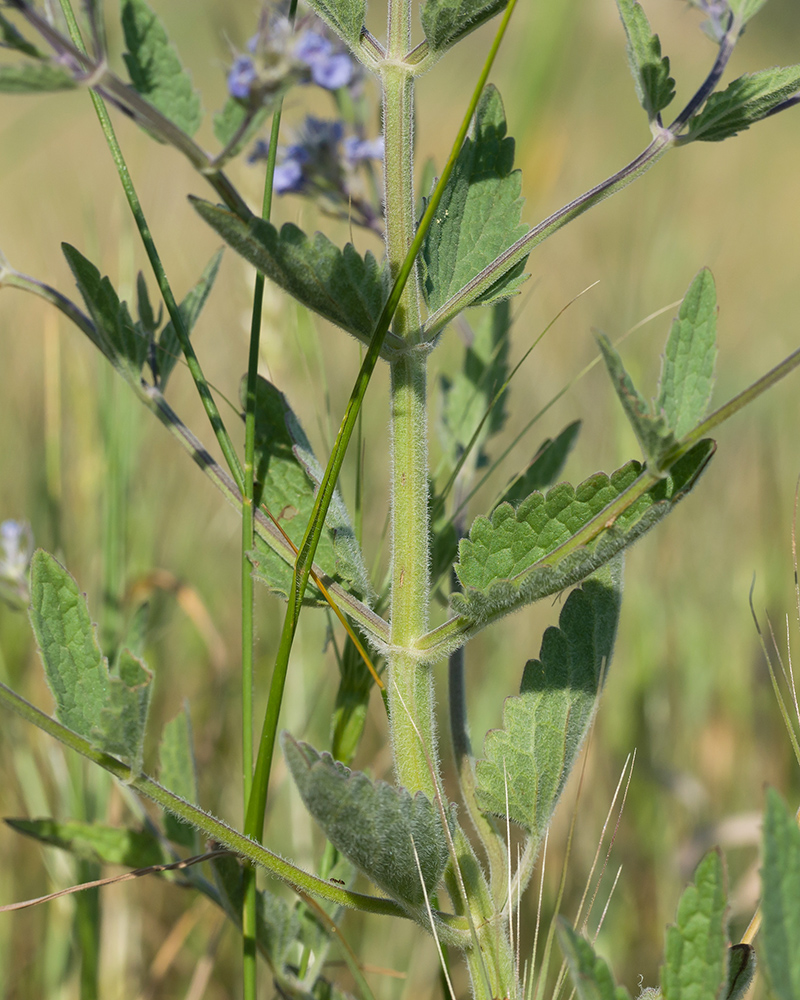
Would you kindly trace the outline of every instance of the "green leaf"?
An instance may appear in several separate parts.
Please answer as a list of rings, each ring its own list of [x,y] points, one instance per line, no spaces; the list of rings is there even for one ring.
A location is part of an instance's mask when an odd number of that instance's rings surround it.
[[[502,729],[489,731],[484,742],[484,758],[476,764],[477,799],[482,810],[514,821],[539,842],[549,826],[550,819],[582,745],[592,719],[602,679],[606,677],[613,650],[621,600],[622,568],[620,557],[570,594],[561,611],[558,628],[548,627],[543,637],[539,659],[526,662],[519,695],[505,699]]]
[[[563,953],[579,1000],[630,1000],[630,995],[624,987],[617,987],[607,963],[596,955],[590,943],[574,931],[563,917],[558,917],[556,927],[558,939]]]
[[[647,17],[638,0],[616,0],[627,38],[628,59],[638,98],[651,122],[672,102],[675,92],[675,82],[670,76],[669,58],[661,56],[661,45],[658,35],[652,33]]]
[[[648,466],[658,470],[663,456],[668,454],[678,443],[663,413],[653,413],[648,403],[635,387],[623,364],[621,357],[605,335],[597,334],[596,339],[614,387],[628,419],[641,446]]]
[[[194,90],[190,79],[157,16],[143,0],[125,0],[122,11],[122,25],[128,51],[123,54],[135,90],[181,130],[191,136],[196,132],[202,120],[202,110],[199,96]]]
[[[575,421],[564,429],[555,440],[548,438],[542,443],[527,469],[513,480],[506,489],[498,503],[508,503],[517,506],[534,492],[546,489],[553,485],[561,473],[567,458],[577,438],[581,425],[581,421]]]
[[[198,799],[196,772],[191,725],[188,704],[184,704],[183,708],[177,716],[165,725],[159,748],[159,777],[160,783],[179,796],[189,802],[196,803]],[[174,842],[193,849],[197,848],[197,835],[193,828],[166,810],[163,815],[165,832],[168,838]]]
[[[373,782],[363,773],[349,769],[326,753],[320,754],[308,744],[298,742],[285,731],[280,738],[286,760],[305,805],[333,845],[376,884],[399,902],[415,909],[424,906],[425,898],[419,875],[420,870],[428,897],[435,892],[448,860],[448,846],[438,810],[420,791],[413,798],[407,790],[395,788],[382,781]],[[414,847],[419,861],[419,870],[414,855]]]
[[[180,304],[178,309],[188,335],[190,335],[215,282],[222,256],[223,250],[221,249],[213,255],[199,279]],[[163,391],[170,375],[182,354],[182,350],[171,319],[161,331],[156,348],[156,362],[160,387]]]
[[[256,391],[255,476],[258,487],[257,502],[265,505],[295,545],[299,549],[314,505],[316,488],[324,472],[313,454],[310,444],[298,420],[283,394],[265,379],[259,377]],[[314,561],[329,577],[341,580],[361,597],[371,595],[368,574],[344,502],[338,489],[331,503],[326,520],[326,529],[321,538]],[[291,570],[281,560],[278,567],[270,560],[263,561],[260,548],[257,557],[256,575],[272,589],[286,596],[291,579]],[[245,404],[246,382],[243,378],[241,385],[241,403]]]
[[[148,353],[149,340],[141,327],[137,328],[130,316],[126,303],[120,301],[109,279],[101,276],[97,268],[73,247],[66,243],[62,243],[62,248],[95,327],[96,337],[95,343],[121,375],[128,381],[137,382]]]
[[[664,1000],[708,1000],[719,996],[727,979],[726,896],[722,856],[718,849],[714,849],[703,858],[695,873],[694,882],[684,890],[678,905],[676,924],[667,929],[665,956],[665,963],[661,970],[661,983]]]
[[[744,1000],[752,983],[755,974],[757,962],[755,949],[751,946],[746,944],[739,944],[728,947],[728,962],[727,985],[722,995],[725,1000]]]
[[[358,50],[361,33],[364,26],[366,15],[366,0],[308,0],[308,6],[338,35],[354,50]]]
[[[353,759],[358,748],[364,730],[373,684],[373,679],[351,639],[346,637],[339,664],[340,672],[340,679],[331,720],[331,745],[333,757],[349,766]]]
[[[143,663],[126,650],[119,657],[119,673],[111,674],[97,642],[96,630],[91,621],[87,604],[74,579],[65,568],[46,552],[39,550],[34,554],[31,566],[31,622],[45,670],[48,684],[55,700],[57,717],[66,726],[106,752],[120,755],[130,762],[135,771],[139,768],[152,676]]]
[[[664,415],[668,426],[676,438],[681,439],[695,427],[704,417],[711,399],[717,350],[717,302],[714,280],[710,271],[705,267],[696,276],[683,299],[678,316],[674,321],[669,336],[663,361],[658,396],[655,406],[656,413]]]
[[[491,85],[486,87],[478,105],[471,135],[464,143],[434,219],[426,235],[422,249],[423,289],[429,309],[434,312],[526,232],[526,227],[519,222],[522,205],[520,170],[513,170],[514,140],[506,135],[507,129],[504,109],[498,90]],[[525,261],[504,275],[484,295],[468,300],[465,304],[486,304],[516,293],[523,279],[519,276]]]
[[[278,231],[268,222],[252,217],[247,223],[220,206],[192,197],[191,200],[201,217],[219,233],[232,248],[260,271],[306,306],[355,336],[364,343],[369,343],[389,291],[390,277],[388,270],[379,264],[369,250],[364,257],[349,243],[340,251],[322,233],[316,233],[312,241],[294,225],[287,223]],[[390,332],[384,347],[384,356],[392,356],[391,346],[403,346]]]
[[[74,89],[77,85],[71,73],[65,67],[45,62],[38,62],[12,66],[0,66],[0,93],[19,94],[26,93],[49,92]]]
[[[41,52],[21,34],[17,28],[0,12],[0,48],[9,48],[23,53],[33,58],[38,59],[44,58]]]
[[[221,111],[216,113],[213,118],[213,125],[214,135],[223,148],[227,147],[239,130],[249,118],[249,121],[236,144],[228,153],[229,157],[235,156],[260,128],[272,109],[270,102],[264,102],[255,112],[244,101],[229,97]]]
[[[113,827],[98,823],[91,823],[71,820],[63,822],[52,819],[5,819],[6,823],[15,830],[46,844],[65,850],[79,858],[105,864],[112,864],[135,868],[143,868],[168,862],[174,859],[167,856],[162,845],[155,834],[147,831]]]
[[[730,8],[742,25],[746,24],[763,7],[767,0],[728,0]]]
[[[441,53],[458,42],[463,37],[505,9],[508,0],[425,0],[421,8],[420,16],[424,32],[430,48],[435,52]]]
[[[762,875],[762,924],[760,934],[760,955],[773,993],[780,1000],[795,1000],[800,994],[800,834],[795,817],[788,811],[777,792],[768,789],[763,832],[764,837]]]
[[[597,531],[587,543],[570,549],[569,540],[630,488],[644,470],[639,462],[630,462],[609,476],[599,472],[576,487],[561,483],[545,494],[535,492],[516,509],[502,502],[489,517],[478,517],[471,527],[469,538],[460,542],[460,560],[455,569],[465,591],[451,596],[453,612],[480,624],[582,581],[665,517],[692,488],[714,453],[715,443],[705,439],[674,464],[669,473],[610,522],[597,524]],[[553,555],[563,545],[565,549]]]
[[[800,89],[800,65],[788,67],[767,69],[753,74],[746,74],[733,81],[724,91],[712,94],[701,111],[689,121],[688,133],[684,141],[721,141],[749,128],[754,123],[765,118],[782,102],[796,95]]]

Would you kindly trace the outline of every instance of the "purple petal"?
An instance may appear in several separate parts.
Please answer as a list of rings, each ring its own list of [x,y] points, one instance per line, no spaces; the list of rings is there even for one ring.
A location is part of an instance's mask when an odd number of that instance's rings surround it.
[[[313,31],[308,30],[299,36],[294,48],[295,57],[311,66],[320,59],[328,57],[332,52],[332,44],[327,38]]]
[[[348,55],[341,53],[332,55],[327,58],[318,60],[310,65],[313,82],[319,86],[329,90],[335,90],[347,85],[353,77],[354,69],[352,61]]]
[[[227,83],[229,92],[233,98],[245,99],[249,97],[251,87],[258,77],[252,59],[248,56],[243,55],[236,58],[228,74]]]
[[[276,166],[273,178],[273,189],[276,194],[297,193],[302,190],[304,183],[303,173],[301,164],[294,159],[287,159],[283,164]]]
[[[353,164],[367,160],[373,160],[382,161],[384,157],[384,139],[382,135],[370,140],[363,140],[353,136],[347,138],[344,143],[345,154],[349,162]]]

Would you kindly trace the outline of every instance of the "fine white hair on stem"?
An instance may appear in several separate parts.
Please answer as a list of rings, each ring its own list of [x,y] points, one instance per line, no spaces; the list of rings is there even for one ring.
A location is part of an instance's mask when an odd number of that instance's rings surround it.
[[[426,909],[430,923],[431,930],[436,946],[441,966],[448,988],[449,993],[451,1000],[456,1000],[455,994],[436,929],[435,923],[432,910],[423,877],[417,851],[414,840],[413,835],[411,837],[411,844],[425,902]]]

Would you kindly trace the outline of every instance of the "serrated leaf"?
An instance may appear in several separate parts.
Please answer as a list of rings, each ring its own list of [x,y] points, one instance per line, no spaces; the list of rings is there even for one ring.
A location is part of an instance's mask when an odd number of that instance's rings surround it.
[[[661,970],[661,983],[664,1000],[708,1000],[719,996],[727,979],[726,894],[722,857],[719,849],[714,849],[705,856],[696,870],[693,883],[684,890],[678,905],[676,924],[667,929],[665,956],[665,963]]]
[[[59,91],[74,89],[77,85],[71,73],[64,67],[46,61],[12,66],[0,66],[0,93],[15,94]]]
[[[505,699],[502,729],[488,731],[484,745],[484,758],[476,763],[476,792],[479,805],[484,811],[510,819],[532,835],[535,844],[542,838],[588,731],[600,689],[611,659],[621,603],[622,567],[619,559],[569,594],[559,617],[559,628],[549,627],[543,637],[539,659],[526,662],[518,696]]]
[[[134,830],[72,820],[63,822],[53,819],[5,819],[6,823],[15,830],[38,841],[64,850],[80,858],[105,864],[112,864],[135,868],[142,868],[170,861],[156,835],[145,830]]]
[[[730,9],[743,25],[747,23],[765,4],[768,0],[728,0]]]
[[[424,294],[430,311],[434,312],[527,231],[520,221],[522,203],[520,170],[513,170],[514,140],[508,136],[503,104],[497,89],[490,85],[484,91],[478,105],[471,135],[463,145],[437,211],[424,240],[421,255]],[[520,267],[517,265],[480,298],[484,305],[514,293],[520,283],[508,288],[506,281],[518,278]]]
[[[466,346],[462,369],[451,379],[442,376],[441,383],[443,398],[440,437],[445,453],[454,465],[472,442],[469,471],[486,465],[487,456],[481,449],[487,438],[499,432],[505,423],[507,414],[505,409],[506,391],[494,402],[508,377],[510,310],[508,302],[500,302],[489,311],[483,310],[471,314],[471,340]],[[473,435],[484,419],[478,438],[472,443]],[[491,412],[486,416],[491,405]]]
[[[760,934],[760,956],[773,993],[780,1000],[795,1000],[800,994],[800,835],[795,818],[786,808],[778,793],[768,789],[763,834],[762,897],[761,901],[762,923]]]
[[[125,0],[122,10],[122,24],[127,48],[124,57],[134,89],[166,117],[189,136],[194,135],[202,120],[202,110],[199,95],[195,92],[189,77],[157,16],[143,0]]]
[[[189,198],[201,217],[218,232],[233,249],[264,274],[306,306],[347,331],[365,343],[369,343],[389,291],[390,277],[388,270],[378,262],[369,250],[364,257],[349,243],[340,251],[320,232],[311,239],[295,226],[287,223],[278,231],[268,222],[253,217],[246,223],[226,209],[196,198]],[[384,356],[391,356],[391,346],[402,346],[389,333],[384,346]]]
[[[36,59],[43,59],[42,53],[20,33],[16,26],[9,21],[1,12],[0,14],[0,48],[7,48],[15,50]]]
[[[165,725],[159,747],[159,779],[160,783],[185,800],[192,803],[197,802],[197,783],[191,724],[188,707],[186,703],[180,713]],[[197,836],[195,830],[170,812],[165,811],[163,815],[165,833],[169,839],[192,849],[196,847]]]
[[[393,787],[382,781],[373,782],[363,773],[349,769],[326,753],[321,754],[308,744],[298,742],[285,731],[280,738],[287,764],[306,807],[319,824],[333,845],[376,884],[398,901],[415,909],[424,905],[425,899],[414,854],[415,847],[426,892],[430,895],[435,892],[448,860],[448,848],[438,809],[419,791],[413,798],[406,789]]]
[[[535,491],[542,491],[553,485],[562,471],[567,458],[577,438],[581,425],[581,421],[575,421],[564,429],[556,439],[546,439],[539,448],[527,469],[513,480],[505,490],[498,503],[508,503],[517,506]]]
[[[226,148],[249,118],[248,122],[235,146],[227,152],[229,157],[235,156],[260,128],[272,108],[269,103],[264,103],[254,112],[246,102],[229,97],[221,111],[214,114],[213,121],[213,129],[215,137],[222,147]]]
[[[256,419],[255,438],[256,460],[255,476],[258,487],[258,501],[266,506],[295,545],[299,549],[315,502],[316,487],[323,474],[300,423],[283,394],[265,379],[259,377],[256,389]],[[321,538],[314,561],[329,577],[341,579],[355,592],[363,596],[371,595],[367,571],[344,502],[338,489],[331,503],[326,520],[326,529]],[[265,577],[261,564],[257,569],[257,576],[279,593],[285,593],[292,575],[287,565],[282,562],[283,569],[275,580]],[[241,386],[242,403],[245,403],[246,383],[243,379]]]
[[[56,704],[56,715],[63,724],[105,751],[123,756],[136,771],[139,765],[150,691],[151,674],[139,660],[126,650],[119,657],[119,674],[110,674],[97,640],[96,630],[90,618],[87,604],[74,579],[61,564],[46,552],[39,550],[34,554],[31,564],[31,601],[30,618],[45,670],[48,684]]]
[[[338,35],[354,50],[358,49],[362,29],[364,26],[366,14],[366,0],[308,0],[308,4],[315,13]]]
[[[97,339],[95,343],[121,375],[128,381],[138,380],[148,352],[148,340],[141,327],[137,328],[130,316],[126,303],[120,301],[108,277],[101,277],[98,269],[75,248],[66,243],[62,243],[62,249],[95,327]]]
[[[420,11],[420,18],[427,41],[433,51],[440,53],[453,45],[466,35],[505,9],[508,0],[425,0]]]
[[[180,304],[178,309],[188,335],[190,335],[215,282],[222,256],[223,250],[221,249],[213,255],[199,279]],[[156,348],[156,362],[160,387],[163,392],[169,377],[182,354],[182,350],[173,324],[170,319],[161,331]]]
[[[635,387],[623,364],[621,357],[605,335],[597,334],[596,339],[615,390],[644,454],[647,464],[654,469],[659,469],[661,458],[676,446],[677,441],[663,413],[653,413],[648,403]]]
[[[724,91],[712,94],[701,111],[690,120],[686,141],[721,141],[749,128],[754,123],[765,118],[781,103],[797,94],[800,89],[800,65],[769,69],[752,74],[746,74],[733,81]]]
[[[663,361],[658,396],[655,406],[656,413],[663,414],[670,429],[676,438],[681,439],[702,420],[710,403],[714,380],[714,371],[717,354],[717,302],[714,280],[710,271],[705,267],[697,275],[687,291],[670,332]]]
[[[669,58],[661,56],[661,45],[658,35],[652,33],[647,17],[638,0],[617,0],[618,10],[626,33],[628,58],[638,98],[651,122],[672,102],[675,92],[675,82],[670,76]]]
[[[743,1000],[747,994],[754,978],[757,963],[755,949],[747,944],[738,944],[728,947],[728,967],[726,988],[723,992],[724,1000]]]
[[[563,917],[558,917],[556,930],[560,945],[565,957],[572,981],[579,1000],[630,1000],[630,995],[624,987],[615,985],[613,977],[607,963],[596,955],[590,943],[573,929]]]
[[[510,504],[500,504],[489,517],[480,517],[473,523],[468,539],[462,539],[456,571],[465,593],[451,595],[453,612],[480,624],[571,586],[590,575],[642,535],[672,510],[677,502],[691,490],[714,452],[714,443],[707,440],[700,442],[672,466],[671,472],[608,523],[598,524],[597,532],[586,544],[570,549],[567,543],[611,502],[625,494],[644,469],[639,462],[630,462],[609,476],[599,472],[576,487],[564,482],[544,494],[535,492],[515,510]],[[551,555],[563,545],[567,551]]]

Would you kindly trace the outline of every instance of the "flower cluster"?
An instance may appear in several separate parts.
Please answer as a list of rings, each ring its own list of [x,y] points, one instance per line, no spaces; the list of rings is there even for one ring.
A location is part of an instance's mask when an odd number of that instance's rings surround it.
[[[345,137],[345,127],[342,121],[321,120],[308,115],[294,143],[286,147],[279,147],[272,187],[276,194],[301,194],[321,201],[325,209],[340,217],[348,217],[358,224],[380,231],[379,212],[354,192],[354,176],[357,166],[383,160],[383,137],[367,140],[355,135]],[[270,144],[262,140],[256,143],[248,158],[251,163],[267,158]]]

